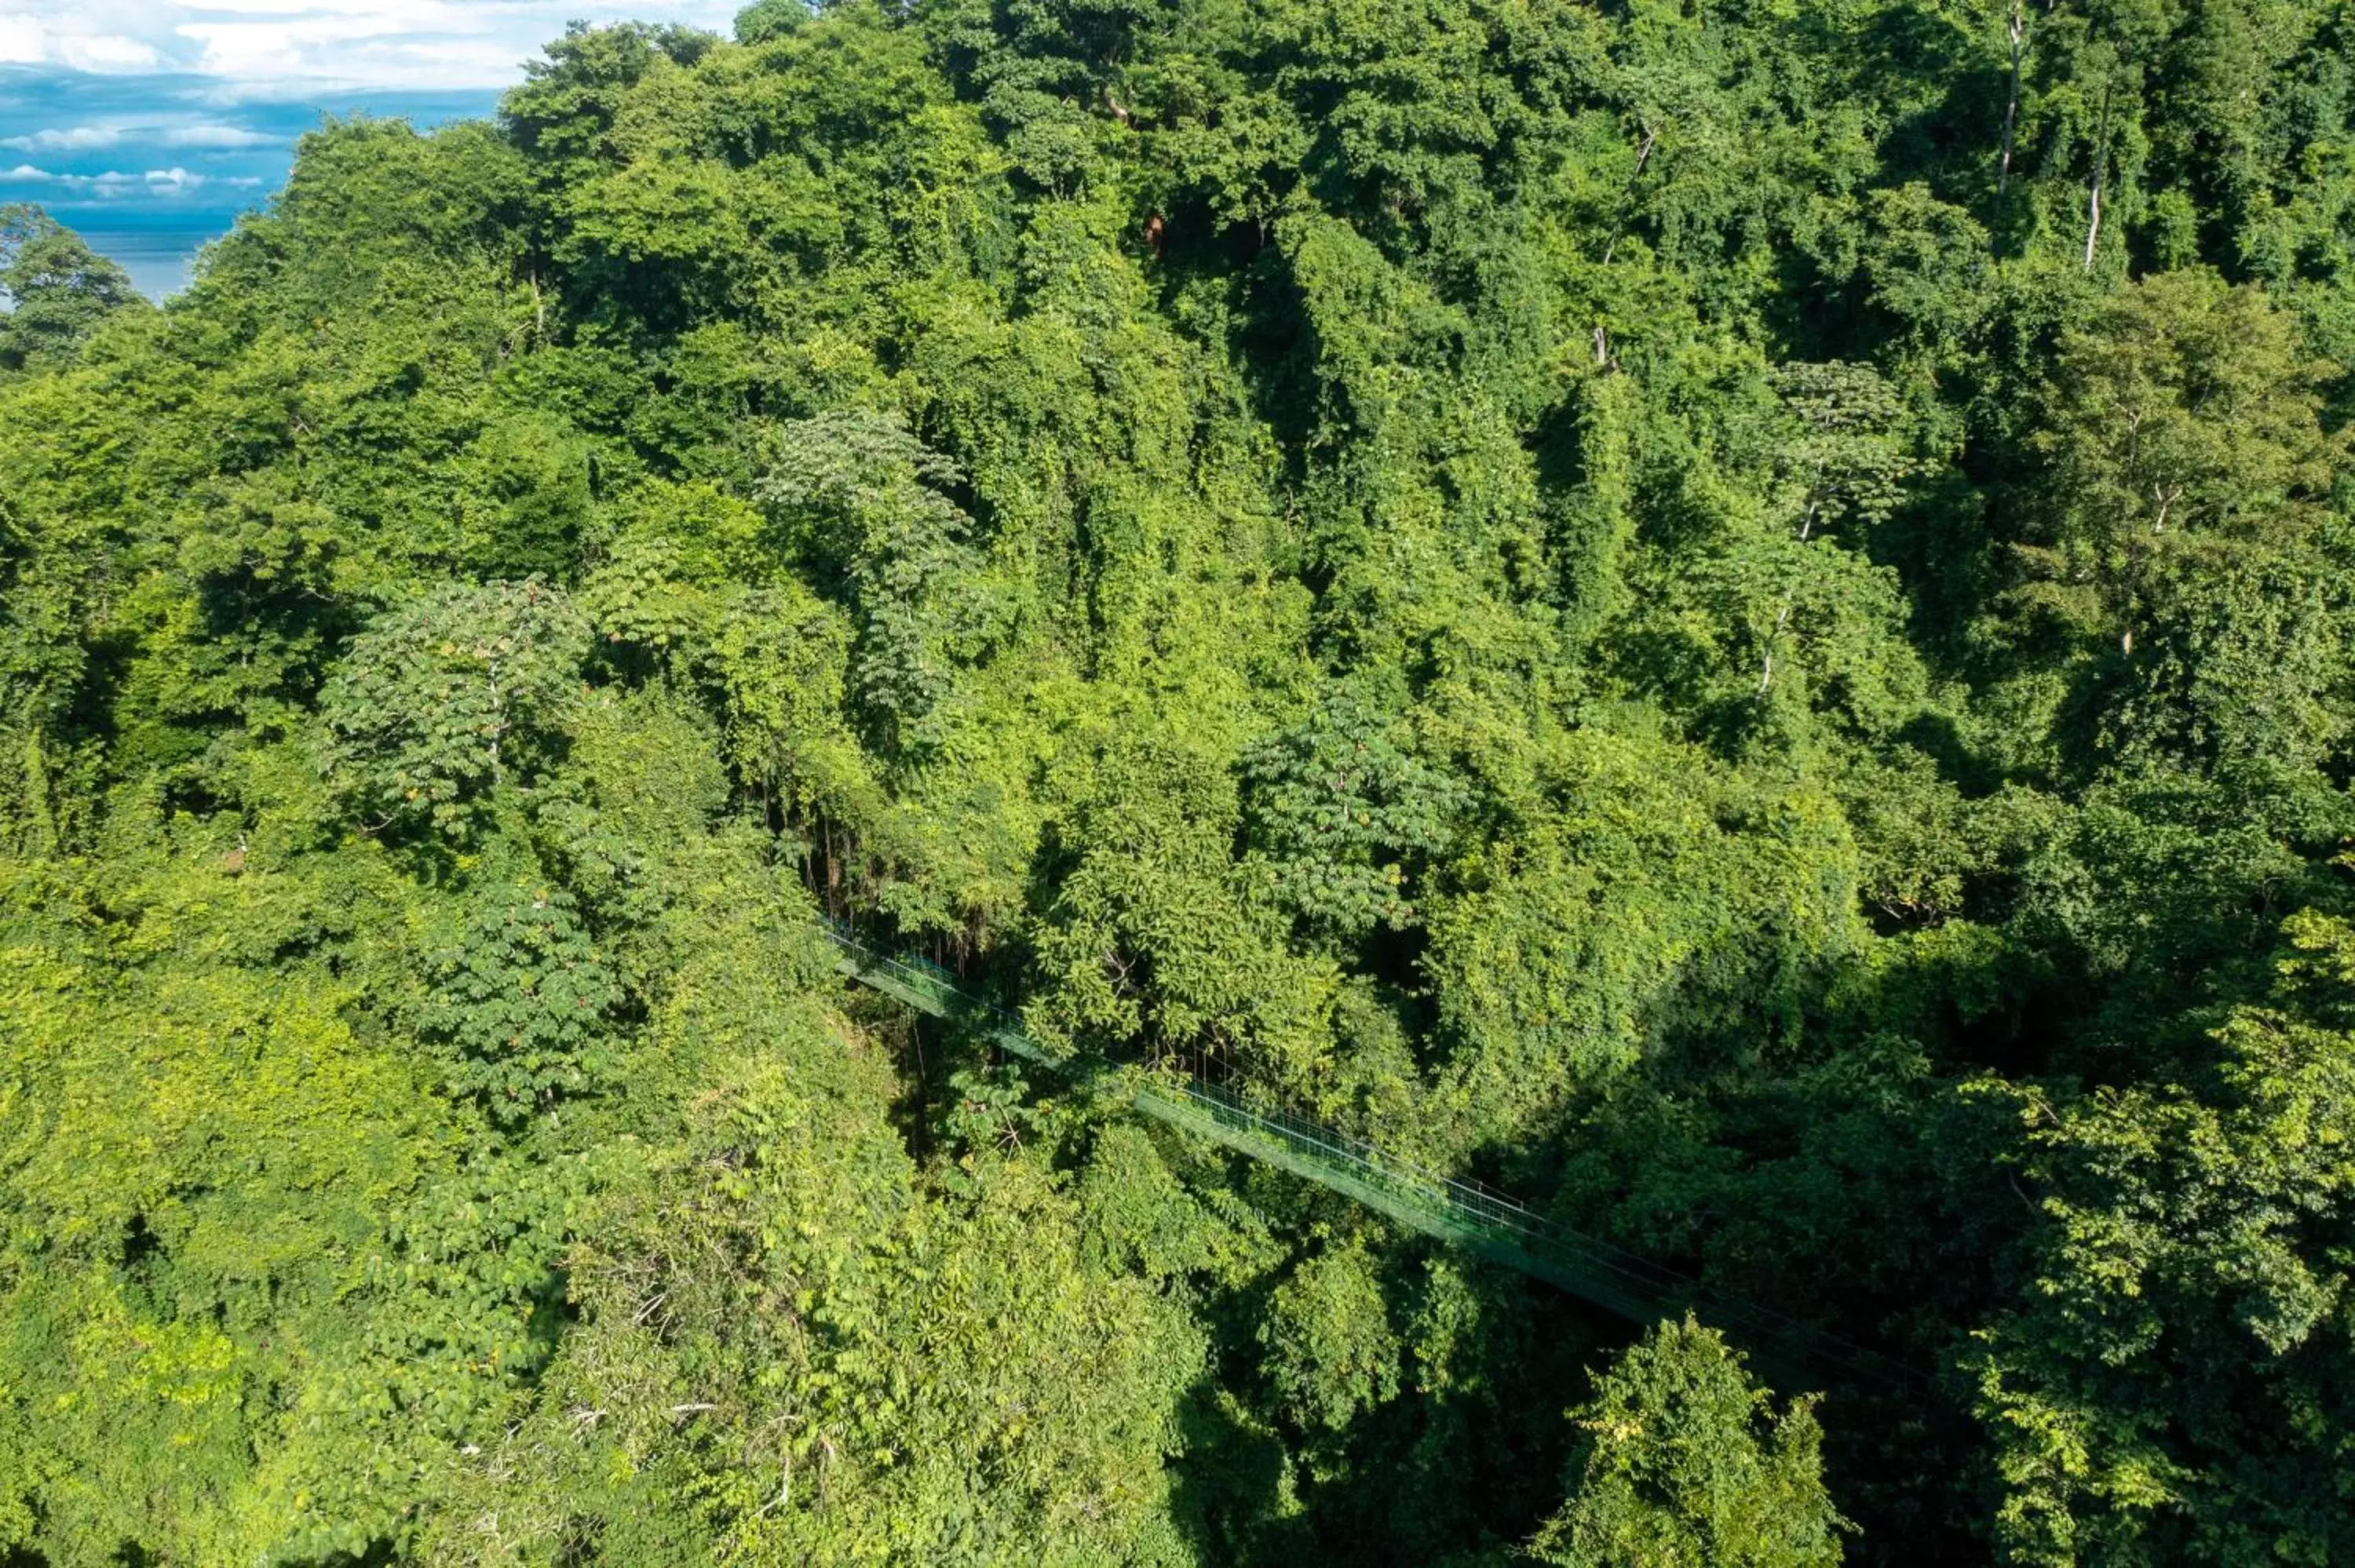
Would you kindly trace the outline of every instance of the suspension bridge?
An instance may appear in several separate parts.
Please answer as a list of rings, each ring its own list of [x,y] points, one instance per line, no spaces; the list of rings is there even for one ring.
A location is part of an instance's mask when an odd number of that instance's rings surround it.
[[[840,951],[837,968],[846,977],[1015,1056],[1106,1092],[1137,1113],[1244,1154],[1348,1197],[1416,1232],[1550,1285],[1641,1326],[1691,1310],[1741,1345],[1769,1379],[1786,1391],[1820,1387],[1836,1379],[1900,1386],[1923,1381],[1915,1370],[1761,1305],[1730,1296],[1616,1245],[1572,1229],[1480,1182],[1432,1171],[1339,1130],[1286,1112],[1253,1106],[1229,1088],[1200,1079],[1122,1069],[1106,1060],[1059,1057],[1040,1045],[1008,1011],[963,987],[949,972],[919,956],[879,950],[846,927],[828,921],[828,932]]]

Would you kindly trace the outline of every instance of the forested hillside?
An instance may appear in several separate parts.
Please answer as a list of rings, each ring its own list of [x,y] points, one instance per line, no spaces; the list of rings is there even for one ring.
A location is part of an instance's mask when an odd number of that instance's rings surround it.
[[[164,308],[37,211],[0,213],[0,1563],[1744,1564],[2355,1563],[2355,13],[2328,0],[760,0],[727,38],[650,26],[572,31],[483,124],[331,123]],[[827,916],[1006,998],[1049,1054],[1192,1073],[1468,1179],[1707,1285],[1698,1316],[1631,1324],[843,985]],[[1707,1300],[1778,1311],[1912,1371],[1897,1380],[1780,1377]]]

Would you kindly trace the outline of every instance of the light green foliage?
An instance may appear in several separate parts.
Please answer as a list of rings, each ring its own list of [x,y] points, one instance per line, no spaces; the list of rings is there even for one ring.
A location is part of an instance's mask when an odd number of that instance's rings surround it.
[[[1433,945],[1425,968],[1438,983],[1440,1020],[1455,1053],[1443,1083],[1459,1139],[1498,1118],[1550,1115],[1582,1078],[1605,1077],[1686,1030],[1705,1030],[1729,1012],[1769,1017],[1796,1000],[1783,986],[1853,942],[1854,850],[1833,803],[1804,793],[1755,792],[1718,771],[1700,749],[1593,731],[1565,740],[1529,788],[1528,814],[1455,863],[1452,888],[1429,914]]]
[[[299,933],[306,904],[357,900],[380,920],[395,890],[380,875],[321,885],[323,867],[263,858],[225,870],[223,843],[197,842],[150,863],[144,885],[116,894],[146,911],[148,938],[118,957],[76,935],[72,923],[27,920],[28,895],[64,916],[77,895],[68,885],[13,884],[5,1167],[10,1215],[1,1319],[10,1373],[0,1390],[0,1516],[11,1544],[81,1562],[86,1541],[172,1540],[188,1559],[257,1555],[282,1538],[293,1517],[254,1464],[253,1402],[282,1398],[313,1416],[271,1442],[270,1470],[335,1474],[363,1501],[370,1484],[410,1486],[409,1454],[389,1449],[371,1461],[348,1424],[368,1402],[389,1402],[392,1370],[427,1404],[475,1380],[472,1358],[371,1361],[367,1346],[396,1324],[422,1350],[433,1319],[373,1268],[388,1212],[423,1208],[449,1173],[461,1134],[419,1094],[425,1082],[400,1052],[356,1034],[343,1013],[357,999],[352,983],[299,965],[275,975],[236,963],[212,935],[225,927]],[[511,1321],[507,1297],[494,1285],[476,1331]],[[459,1275],[436,1269],[427,1289],[453,1295]],[[449,1261],[486,1257],[479,1231]]]
[[[1397,1396],[1400,1387],[1400,1351],[1381,1293],[1362,1247],[1344,1246],[1324,1251],[1301,1265],[1273,1293],[1262,1335],[1281,1407],[1303,1426],[1340,1429],[1360,1412]]]
[[[1343,688],[1331,694],[1306,723],[1252,749],[1242,760],[1255,825],[1274,865],[1276,895],[1315,926],[1346,938],[1364,935],[1380,923],[1399,928],[1413,918],[1403,857],[1424,859],[1445,847],[1450,816],[1464,803],[1461,787],[1398,745],[1389,733],[1389,716],[1369,694]]]
[[[0,1559],[79,1563],[1492,1563],[1534,1538],[1581,1561],[1819,1561],[1899,1559],[2098,1563],[2344,1558],[2341,989],[2355,726],[2343,366],[2355,361],[2347,25],[2319,2],[1117,0],[762,1],[727,38],[669,26],[576,26],[480,124],[331,120],[303,140],[289,181],[155,311],[46,217],[0,219]],[[1592,1385],[1582,1364],[1621,1330],[1509,1269],[1387,1234],[1330,1192],[1121,1117],[1134,1074],[1178,1070],[1499,1187],[1705,1284],[1923,1370],[1903,1399],[1828,1384],[1820,1482],[1806,1387],[1770,1403],[1710,1331],[1668,1325]],[[841,991],[819,911],[951,967],[1072,1067],[1008,1072],[990,1042]]]
[[[1779,1412],[1719,1335],[1689,1319],[1657,1325],[1599,1379],[1593,1398],[1572,1414],[1582,1436],[1570,1471],[1572,1498],[1533,1541],[1529,1554],[1539,1561],[1578,1568],[1671,1568],[1704,1563],[1740,1568],[1827,1568],[1842,1561],[1841,1521],[1822,1485],[1819,1426],[1806,1402]]]
[[[2330,370],[2306,352],[2294,323],[2254,287],[2232,287],[2211,272],[2193,270],[2156,275],[2126,290],[2063,341],[2046,432],[2036,444],[2050,455],[2057,556],[2035,552],[2029,558],[2046,569],[2030,594],[2090,630],[2115,630],[2129,647],[2163,560],[2193,550],[2210,560],[2297,541],[2313,528],[2317,503],[2328,494],[2342,442],[2320,424],[2320,387]]]
[[[1777,366],[1769,378],[1785,411],[1789,433],[1777,442],[1780,470],[1792,493],[1787,504],[1799,514],[1799,535],[1804,542],[1819,527],[1831,528],[1850,518],[1864,525],[1884,522],[1902,501],[1909,467],[1901,439],[1905,418],[1897,389],[1870,366],[1834,363],[1820,365],[1792,363]]]
[[[588,630],[563,595],[540,583],[525,582],[444,588],[384,613],[357,638],[320,699],[329,737],[326,764],[330,779],[350,795],[373,829],[421,821],[452,835],[463,832],[497,790],[509,784],[527,789],[561,746],[566,705],[577,696]]]
[[[1249,1213],[1225,1191],[1199,1194],[1189,1190],[1144,1130],[1133,1124],[1111,1123],[1098,1130],[1077,1193],[1094,1260],[1110,1269],[1133,1265],[1156,1283],[1199,1273],[1228,1285],[1241,1285],[1264,1272],[1273,1261],[1265,1220]]]
[[[839,579],[860,630],[850,664],[851,696],[888,751],[920,746],[931,711],[948,685],[942,644],[954,624],[941,600],[952,599],[970,521],[940,490],[960,479],[954,464],[915,441],[895,419],[847,413],[787,423],[777,432],[774,460],[759,487],[760,497],[775,512],[805,568],[821,580]]]
[[[1251,871],[1226,859],[1239,814],[1233,777],[1167,743],[1144,738],[1108,750],[1097,767],[1094,797],[1071,817],[1089,851],[1069,873],[1038,932],[1039,969],[1051,986],[1027,1013],[1042,1040],[1076,1045],[1139,1039],[1167,1055],[1204,1054],[1246,1061],[1263,1074],[1307,1076],[1329,1044],[1321,1026],[1332,983],[1331,965],[1287,952],[1276,907],[1256,897]]]
[[[686,1121],[599,1202],[587,1243],[570,1258],[583,1323],[545,1373],[539,1409],[464,1467],[421,1550],[437,1561],[527,1561],[589,1538],[617,1561],[675,1562],[684,1556],[746,1563],[1184,1561],[1157,1510],[1166,1486],[1159,1462],[1177,1444],[1174,1404],[1203,1353],[1185,1319],[1136,1281],[1085,1264],[1073,1207],[1037,1170],[986,1146],[961,1198],[930,1196],[884,1114],[891,1070],[883,1054],[744,964],[774,946],[758,922],[742,922],[697,957],[649,1027],[671,1049],[701,1038],[709,1064]]]

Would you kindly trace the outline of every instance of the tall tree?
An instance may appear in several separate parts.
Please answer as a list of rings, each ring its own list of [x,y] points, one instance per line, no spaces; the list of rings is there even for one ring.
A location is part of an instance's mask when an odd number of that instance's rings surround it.
[[[1598,1378],[1593,1396],[1572,1414],[1582,1436],[1569,1471],[1571,1498],[1533,1540],[1529,1552],[1537,1561],[1576,1568],[1675,1568],[1705,1563],[1734,1568],[1828,1568],[1841,1561],[1843,1523],[1823,1487],[1819,1429],[1807,1401],[1778,1410],[1719,1335],[1689,1319],[1658,1324]]]
[[[144,305],[128,274],[117,263],[94,252],[80,237],[35,206],[0,205],[0,377],[68,360],[109,316]]]

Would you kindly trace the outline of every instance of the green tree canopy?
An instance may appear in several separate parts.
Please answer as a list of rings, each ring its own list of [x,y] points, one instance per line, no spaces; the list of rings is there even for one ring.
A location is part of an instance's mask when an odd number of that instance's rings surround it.
[[[36,207],[0,205],[0,377],[69,360],[110,316],[144,305],[126,272],[115,262],[92,251],[84,240]]]
[[[1779,1412],[1721,1336],[1690,1319],[1660,1323],[1598,1379],[1594,1396],[1572,1414],[1582,1435],[1570,1471],[1572,1496],[1529,1549],[1537,1561],[1580,1568],[1665,1568],[1686,1564],[1799,1568],[1839,1563],[1843,1524],[1822,1484],[1821,1432],[1808,1404],[1800,1402]]]
[[[650,23],[571,26],[481,122],[330,118],[158,308],[45,216],[0,220],[0,1563],[1470,1564],[1530,1552],[1587,1563],[2330,1562],[2348,1555],[2344,1128],[2355,730],[2351,28],[2323,0],[763,0],[726,37]],[[830,932],[926,959],[994,1010],[938,1019],[844,984]],[[1769,1392],[1766,1325],[1849,1346]],[[1479,1228],[1399,1226],[1447,1180]],[[1225,1105],[1225,1144],[1134,1111]]]

